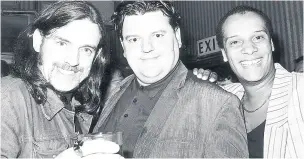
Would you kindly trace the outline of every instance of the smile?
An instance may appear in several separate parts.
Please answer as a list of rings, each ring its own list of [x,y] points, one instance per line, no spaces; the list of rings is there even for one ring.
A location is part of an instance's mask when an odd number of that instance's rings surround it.
[[[257,65],[261,63],[262,59],[260,57],[259,59],[251,60],[242,61],[240,62],[242,66],[246,66]]]
[[[159,59],[157,58],[161,55],[156,55],[158,56],[153,56],[147,57],[149,56],[143,57],[142,56],[141,60],[152,60]]]
[[[70,70],[63,69],[57,66],[56,65],[57,70],[61,73],[67,75],[71,75],[75,73],[74,71]]]

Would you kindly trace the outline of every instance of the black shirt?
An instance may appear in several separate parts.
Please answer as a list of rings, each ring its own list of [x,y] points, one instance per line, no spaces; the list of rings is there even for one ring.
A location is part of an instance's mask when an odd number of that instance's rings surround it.
[[[257,127],[247,134],[248,143],[249,155],[250,158],[263,158],[263,152],[264,138],[264,134],[265,124],[266,120]]]
[[[123,146],[122,144],[123,156],[126,158],[132,158],[134,149],[137,141],[146,131],[144,127],[145,123],[154,107],[161,95],[163,91],[170,82],[176,71],[175,71],[179,63],[178,63],[172,71],[166,76],[161,80],[148,86],[141,86],[138,82],[136,78],[133,80],[121,97],[113,110],[99,130],[99,131],[104,132],[123,132]]]

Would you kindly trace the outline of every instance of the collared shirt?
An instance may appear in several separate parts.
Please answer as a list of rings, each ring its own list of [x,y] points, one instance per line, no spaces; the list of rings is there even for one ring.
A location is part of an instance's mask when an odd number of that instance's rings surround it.
[[[47,89],[47,100],[45,104],[37,104],[29,92],[24,82],[21,79],[8,76],[2,79],[1,84],[1,157],[17,158],[51,158],[57,155],[66,149],[72,146],[76,136],[74,124],[74,112],[65,108],[63,103],[59,98],[55,92],[50,89]],[[78,118],[82,129],[84,133],[88,132],[92,117],[91,115],[80,113]],[[72,105],[76,104],[76,101],[72,101]]]
[[[133,151],[135,147],[137,139],[141,136],[142,132],[146,131],[144,127],[145,123],[149,116],[156,103],[161,95],[163,91],[171,80],[179,63],[178,63],[170,73],[161,80],[148,86],[140,86],[140,85],[136,78],[132,82],[117,103],[113,111],[109,116],[106,121],[99,130],[103,132],[123,132],[123,144],[122,148],[124,157],[133,157]]]
[[[304,105],[303,94],[304,78],[303,74],[293,72],[291,73],[286,70],[279,64],[275,62],[275,67],[276,71],[269,103],[266,120],[264,135],[264,145],[263,152],[264,158],[304,158]],[[241,99],[243,96],[245,91],[243,87],[240,83],[233,83],[224,86],[223,88],[228,91],[236,95]]]

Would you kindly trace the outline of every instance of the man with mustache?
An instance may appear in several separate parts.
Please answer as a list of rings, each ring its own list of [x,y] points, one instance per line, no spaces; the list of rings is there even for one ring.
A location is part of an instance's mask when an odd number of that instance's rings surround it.
[[[74,141],[78,141],[78,134],[84,134],[91,133],[98,117],[98,113],[102,108],[102,93],[100,89],[108,53],[104,49],[104,39],[105,31],[101,17],[97,10],[90,4],[86,2],[70,1],[60,1],[49,6],[41,12],[37,19],[21,35],[15,50],[15,60],[12,72],[12,76],[2,77],[1,88],[1,158],[52,158],[56,156],[59,158],[79,158],[88,155],[91,157],[98,154],[105,158],[120,157],[112,153],[118,152],[119,146],[114,143],[101,140],[86,141],[82,144],[81,142],[77,142],[79,146],[83,145],[79,150],[76,144],[73,149]]]

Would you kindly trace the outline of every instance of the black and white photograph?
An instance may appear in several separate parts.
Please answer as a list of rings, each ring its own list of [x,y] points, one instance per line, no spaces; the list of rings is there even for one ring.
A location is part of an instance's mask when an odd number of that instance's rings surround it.
[[[84,1],[64,0],[54,1],[32,0],[1,0],[1,139],[1,158],[20,158],[91,159],[156,158],[304,158],[304,122],[303,25],[304,1],[239,1],[170,0],[166,1],[138,0],[134,1],[118,0],[92,0]]]

